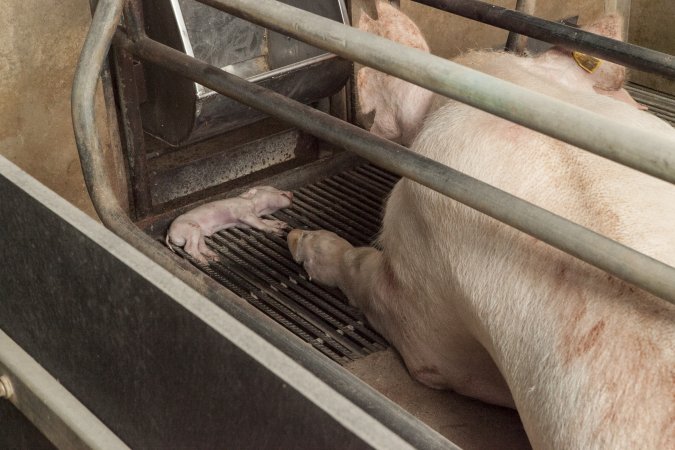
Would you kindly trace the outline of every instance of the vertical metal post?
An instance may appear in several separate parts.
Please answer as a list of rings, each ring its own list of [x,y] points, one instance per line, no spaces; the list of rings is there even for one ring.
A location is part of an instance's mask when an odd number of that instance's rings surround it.
[[[627,40],[629,27],[631,4],[631,0],[605,0],[605,13],[608,14],[613,13],[617,13],[621,15],[624,19],[623,28],[623,35],[625,40]]]
[[[527,36],[510,31],[506,43],[506,50],[518,54],[524,54],[527,43]],[[536,0],[517,0],[515,10],[522,13],[530,15],[534,15],[536,7]]]

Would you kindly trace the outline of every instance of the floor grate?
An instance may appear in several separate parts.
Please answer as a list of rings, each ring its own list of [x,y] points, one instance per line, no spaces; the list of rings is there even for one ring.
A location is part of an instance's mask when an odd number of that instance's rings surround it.
[[[325,288],[309,281],[306,272],[293,261],[287,247],[285,237],[262,233],[256,230],[228,229],[215,234],[206,240],[210,248],[219,254],[220,260],[203,267],[178,248],[180,255],[276,321],[332,359],[343,364],[386,348],[388,343],[371,328],[360,311],[348,305],[346,298],[339,290]],[[292,228],[329,230],[335,232],[353,244],[360,246],[372,244],[379,230],[384,201],[399,178],[372,165],[364,165],[337,174],[294,191],[293,207],[273,214],[275,218],[287,222]]]
[[[643,104],[648,107],[648,111],[660,118],[675,126],[675,97],[646,87],[631,83],[626,83],[625,88],[634,99],[639,103]]]
[[[345,363],[386,348],[388,343],[372,329],[358,310],[349,306],[343,294],[338,289],[327,289],[309,281],[303,269],[293,261],[287,247],[285,238],[251,230],[228,229],[207,238],[207,244],[220,255],[220,261],[203,267],[177,247],[179,254],[212,277],[330,358],[340,363]],[[274,217],[287,223],[294,228],[331,230],[355,245],[371,245],[379,230],[384,201],[399,178],[372,165],[364,165],[335,175],[294,191],[294,207],[275,213]],[[675,98],[629,82],[625,87],[637,101],[648,106],[649,111],[675,126]]]

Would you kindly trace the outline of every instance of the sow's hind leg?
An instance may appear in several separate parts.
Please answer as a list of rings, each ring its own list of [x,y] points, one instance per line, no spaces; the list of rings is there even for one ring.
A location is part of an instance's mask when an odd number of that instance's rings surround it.
[[[425,267],[420,258],[424,258],[428,246],[438,246],[437,241],[419,231],[428,227],[415,221],[421,216],[414,203],[406,202],[406,197],[398,184],[387,204],[383,241],[384,253],[369,247],[355,247],[334,233],[322,230],[318,231],[292,230],[288,236],[289,249],[296,262],[302,263],[311,278],[318,283],[341,289],[353,305],[361,309],[369,321],[400,353],[412,377],[428,386],[439,389],[451,389],[459,393],[490,403],[513,407],[513,401],[503,378],[485,350],[466,328],[453,305],[454,296],[443,289],[440,297],[433,285],[438,283],[433,270]],[[412,272],[402,278],[393,268]]]

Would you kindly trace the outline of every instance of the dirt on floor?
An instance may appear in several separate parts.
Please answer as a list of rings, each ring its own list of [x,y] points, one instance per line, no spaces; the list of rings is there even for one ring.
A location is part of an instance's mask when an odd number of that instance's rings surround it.
[[[450,391],[441,391],[429,388],[411,378],[398,354],[392,348],[349,363],[346,367],[352,373],[456,444],[464,449],[527,449],[531,448],[519,417],[515,410],[490,405],[462,396]]]

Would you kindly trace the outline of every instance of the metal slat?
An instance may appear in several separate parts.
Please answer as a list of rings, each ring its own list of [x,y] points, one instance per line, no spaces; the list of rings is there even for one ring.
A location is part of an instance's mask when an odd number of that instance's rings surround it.
[[[207,240],[207,244],[217,241],[225,246],[245,261],[244,265],[262,279],[269,284],[271,288],[296,304],[290,309],[297,310],[304,310],[305,314],[315,315],[309,321],[341,344],[349,348],[353,351],[360,352],[363,348],[368,349],[372,346],[349,329],[349,318],[345,321],[338,317],[340,313],[322,302],[317,297],[297,289],[287,278],[277,272],[273,268],[254,257],[250,248],[248,252],[236,239],[228,239],[221,235],[215,234],[212,240]],[[332,326],[332,330],[323,330],[321,320]],[[349,341],[343,341],[339,335],[345,335],[357,343],[356,345]]]
[[[219,260],[204,266],[179,249],[179,254],[270,317],[335,361],[344,363],[386,348],[388,343],[367,324],[361,312],[349,305],[347,300],[339,290],[320,286],[311,282],[301,266],[293,261],[284,236],[264,233],[257,230],[233,228],[221,231],[206,239],[207,245],[219,255]],[[296,190],[293,206],[269,216],[287,222],[292,227],[330,230],[358,245],[368,245],[376,236],[379,229],[383,201],[399,178],[369,164],[345,171]]]
[[[562,217],[451,168],[319,111],[197,60],[171,48],[145,38],[132,42],[120,32],[114,37],[117,44],[149,61],[163,66],[173,72],[190,78],[216,91],[275,116],[326,141],[346,148],[374,164],[419,183],[532,236],[554,247],[591,264],[670,302],[675,304],[675,269],[659,261]],[[582,117],[586,128],[602,129],[613,136],[610,141],[626,139],[650,153],[656,148],[666,149],[668,145],[661,147],[655,142],[667,138],[662,134],[653,134],[627,127],[616,129],[603,128],[608,121],[572,108],[575,124]],[[438,72],[444,64],[433,58],[429,60],[413,50],[386,40],[350,29],[335,28],[334,24],[324,23],[351,44],[354,36],[399,53],[434,64],[433,76],[448,83],[447,71]],[[675,152],[655,164],[662,169],[668,167],[668,159],[674,159],[671,166],[675,168]],[[540,105],[531,105],[540,114],[550,102],[536,95]],[[493,99],[501,92],[495,85],[487,90]],[[521,96],[513,103],[529,104],[529,99]],[[479,76],[482,80],[503,85],[495,79]],[[78,140],[78,147],[88,154],[87,146]],[[318,19],[311,15],[306,19],[314,25]],[[414,61],[407,61],[404,67],[415,66]],[[458,96],[465,96],[460,82]],[[518,88],[508,94],[525,93]],[[563,120],[558,115],[556,123],[570,123]],[[582,130],[575,129],[576,135],[583,135]],[[100,149],[100,142],[95,139],[96,148]],[[622,144],[621,154],[628,149]],[[324,39],[331,34],[324,30]],[[105,219],[114,222],[110,216]],[[105,192],[111,191],[107,185]]]
[[[297,263],[292,260],[292,257],[286,248],[281,248],[287,244],[281,239],[278,240],[270,239],[262,233],[256,234],[254,231],[255,239],[263,244],[257,248],[264,252],[269,252],[276,253],[271,257],[277,257],[279,262],[293,272],[296,277],[295,280],[317,295],[323,296],[323,298],[328,300],[331,305],[357,317],[363,316],[359,311],[345,303],[343,298],[332,290],[321,287],[308,281],[306,275],[303,275]],[[237,232],[241,230],[233,230],[230,232]]]
[[[375,338],[363,325],[362,318],[358,312],[351,317],[332,304],[324,300],[321,296],[314,293],[296,279],[291,272],[286,269],[275,260],[266,256],[252,245],[243,244],[245,250],[253,255],[256,259],[256,263],[272,269],[270,271],[277,280],[276,282],[282,284],[287,287],[298,295],[305,297],[310,300],[313,305],[317,305],[320,309],[330,315],[327,321],[332,324],[339,333],[344,333],[351,338],[355,340],[365,348],[372,350],[379,349],[357,333],[362,333],[369,338]],[[238,245],[242,245],[241,240]]]
[[[648,107],[648,111],[660,118],[668,122],[675,127],[675,97],[654,90],[646,87],[631,83],[626,83],[625,88],[638,103],[641,103]]]
[[[323,211],[331,211],[331,215],[338,217],[341,223],[349,224],[348,226],[360,232],[365,238],[365,240],[370,240],[377,231],[377,229],[372,222],[365,221],[361,218],[353,214],[345,208],[339,203],[329,203],[324,201],[320,198],[309,194],[305,194],[301,192],[297,192],[294,199],[301,204],[305,204],[310,208],[320,214]]]
[[[370,198],[370,193],[361,192],[343,184],[344,181],[327,180],[310,187],[308,189],[315,191],[320,195],[326,192],[339,197],[346,202],[358,202],[360,208],[365,208],[372,212],[381,210],[381,206],[377,201]]]
[[[266,268],[259,268],[243,259],[240,255],[235,253],[216,243],[208,237],[207,242],[211,248],[219,253],[223,258],[218,262],[209,265],[214,266],[225,266],[237,273],[256,289],[260,299],[276,310],[305,328],[310,334],[323,341],[334,350],[350,358],[353,352],[348,343],[332,333],[332,327],[322,326],[321,318],[307,308],[305,304],[295,301],[276,285],[265,271]]]

